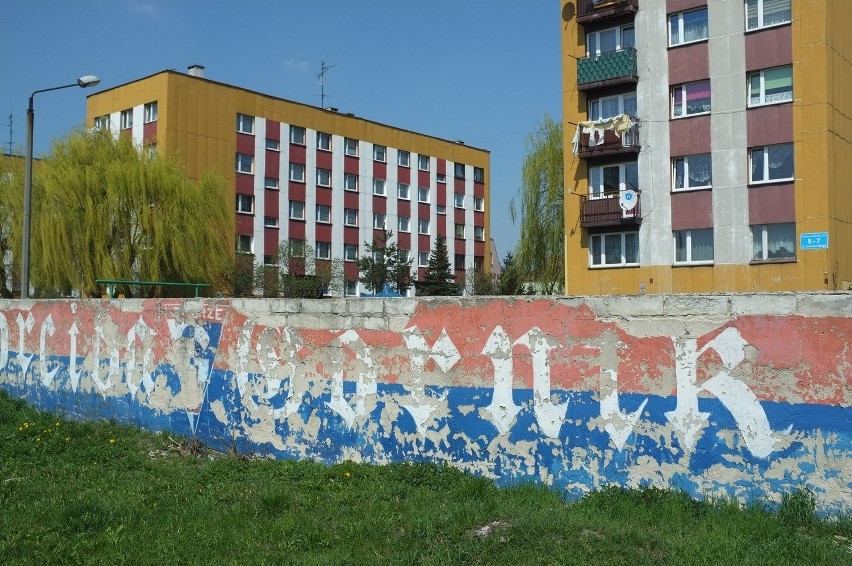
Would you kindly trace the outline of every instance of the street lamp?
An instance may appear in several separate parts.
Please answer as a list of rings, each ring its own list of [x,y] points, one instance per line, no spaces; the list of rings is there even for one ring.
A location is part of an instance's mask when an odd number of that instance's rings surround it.
[[[29,298],[30,233],[31,213],[32,172],[33,152],[33,128],[34,116],[33,101],[35,94],[77,86],[83,88],[99,85],[100,80],[97,76],[87,75],[79,78],[75,83],[35,91],[30,95],[27,116],[24,199],[23,222],[22,254],[21,261],[21,299]]]

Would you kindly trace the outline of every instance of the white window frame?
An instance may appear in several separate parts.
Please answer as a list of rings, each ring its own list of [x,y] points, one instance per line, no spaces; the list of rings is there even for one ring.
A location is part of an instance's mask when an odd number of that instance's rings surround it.
[[[344,138],[344,151],[345,155],[357,157],[359,154],[359,144],[357,139],[351,138]]]
[[[292,220],[305,220],[305,202],[301,201],[290,200],[288,208],[289,212],[289,218]]]
[[[279,228],[279,220],[277,217],[273,217],[265,216],[264,219],[264,228]]]
[[[254,239],[253,235],[249,235],[239,234],[236,239],[236,252],[246,254],[252,254],[254,253],[253,249]],[[245,241],[249,242],[247,246],[242,245]]]
[[[331,224],[331,206],[322,204],[317,204],[315,214],[317,224],[318,223],[327,224]]]
[[[744,3],[746,31],[751,31],[788,24],[792,22],[792,13],[791,8],[792,0],[746,0]],[[781,6],[786,5],[787,9],[786,11],[789,15],[788,19],[774,21],[768,24],[765,21],[766,15],[765,10],[767,2]],[[755,7],[756,16],[754,25],[750,25],[749,18],[749,4]],[[783,9],[777,12],[783,12]]]
[[[750,72],[747,78],[747,98],[749,107],[755,107],[793,102],[793,69],[791,65],[790,65]],[[789,90],[771,96],[775,97],[771,100],[766,100],[766,72],[781,70],[782,69],[788,69],[790,82]],[[752,95],[752,80],[757,79],[759,83],[759,93],[756,99]]]
[[[635,47],[635,28],[633,24],[629,24],[601,30],[586,34],[586,57],[592,57],[597,56],[605,53],[609,53]],[[601,51],[600,46],[600,39],[601,35],[610,32],[615,32],[615,48],[611,50]],[[627,45],[624,39],[627,28],[633,30],[633,44]]]
[[[672,192],[678,192],[705,189],[712,188],[712,157],[710,153],[703,153],[676,157],[672,159]],[[695,167],[699,167],[698,158],[706,158],[709,162],[711,167],[709,182],[701,185],[690,185],[690,166]],[[677,187],[677,170],[679,164],[682,164],[683,172],[683,182],[685,186],[681,187]]]
[[[316,139],[317,149],[324,151],[331,151],[331,134],[324,132],[317,132]]]
[[[439,215],[445,215],[446,213],[446,206],[444,205],[436,205],[436,213]]]
[[[292,125],[291,124],[290,129],[289,139],[291,144],[304,146],[306,143],[306,128],[298,126]]]
[[[418,155],[418,170],[423,171],[430,171],[430,157],[427,155]]]
[[[344,173],[344,190],[354,192],[358,192],[359,177],[355,174],[349,173]]]
[[[323,241],[315,241],[315,258],[321,260],[331,260],[331,242]]]
[[[280,152],[280,141],[268,138],[266,138],[265,143],[265,149],[272,151]]]
[[[446,174],[442,173],[436,173],[436,181],[439,183],[446,183]]]
[[[344,212],[344,226],[358,226],[358,210],[356,209],[345,208],[343,212]]]
[[[252,135],[254,135],[254,130],[255,120],[253,116],[238,113],[236,119],[236,132]]]
[[[711,245],[714,258],[715,256],[715,235],[712,228],[707,228],[703,229],[690,229],[677,231],[673,231],[674,261],[674,265],[712,265],[715,259],[693,260],[693,253],[694,251],[692,242],[694,233],[699,232],[705,233],[708,232],[711,234],[712,241]],[[680,260],[677,259],[678,255],[677,235],[682,232],[685,236],[685,247],[686,259]]]
[[[129,109],[125,109],[120,112],[120,129],[123,130],[128,129],[132,129],[133,125],[133,108]]]
[[[427,187],[418,187],[418,202],[423,203],[430,203],[430,189]]]
[[[454,163],[454,177],[458,179],[465,179],[466,171],[465,173],[466,166],[462,163]]]
[[[454,193],[454,207],[460,209],[465,209],[465,195],[462,193]]]
[[[383,230],[387,228],[387,215],[384,213],[373,212],[373,229],[381,229]]]
[[[400,150],[398,152],[398,165],[406,168],[410,167],[410,151]]]
[[[454,232],[455,234],[455,238],[458,239],[465,239],[466,232],[466,228],[464,224],[455,224]]]
[[[237,153],[235,160],[235,168],[236,172],[247,174],[254,174],[254,157],[253,155]]]
[[[752,237],[752,262],[791,262],[796,261],[796,224],[792,222],[779,223],[756,225],[751,225]],[[773,227],[781,229],[787,228],[790,237],[786,241],[792,249],[792,254],[780,257],[770,258],[769,253],[770,244],[769,237]]]
[[[254,195],[250,195],[241,193],[237,193],[236,198],[236,212],[239,214],[254,214],[254,209],[255,199]]]
[[[373,183],[373,194],[380,196],[386,196],[386,180],[384,179],[374,178]]]
[[[484,197],[476,197],[475,195],[474,200],[474,210],[478,212],[484,212]]]
[[[410,185],[406,183],[397,183],[397,195],[398,199],[403,200],[410,200]]]
[[[264,188],[271,190],[279,190],[279,180],[275,178],[266,177],[264,181]]]
[[[429,219],[425,219],[421,218],[422,219],[418,219],[418,234],[425,235],[430,235],[430,223]]]
[[[331,170],[323,168],[316,168],[316,185],[322,187],[330,187],[332,174]]]
[[[587,114],[589,120],[594,120],[611,118],[623,114],[635,115],[639,111],[627,112],[627,100],[633,99],[633,108],[636,108],[637,102],[637,96],[635,92],[626,93],[589,99],[587,105]],[[605,103],[615,100],[617,107],[617,111],[612,115],[604,115],[603,110]]]
[[[671,91],[671,118],[676,119],[696,116],[710,114],[712,110],[712,86],[709,79],[681,84],[672,86]],[[698,85],[702,85],[706,82],[710,90],[711,96],[708,104],[708,108],[703,108],[698,111],[691,112],[687,101],[689,94],[689,89]],[[676,95],[677,91],[681,91],[681,103],[676,105]]]
[[[628,168],[636,168],[636,184],[638,185],[638,164],[635,160],[630,162],[615,163],[599,166],[590,167],[588,178],[589,187],[588,192],[588,198],[592,199],[607,198],[619,196],[622,191],[627,190],[638,190],[638,186],[634,186],[628,182]],[[617,192],[613,192],[607,193],[604,184],[604,170],[618,167],[619,181]],[[599,176],[599,180],[595,179]]]
[[[795,156],[793,143],[783,143],[751,148],[749,150],[749,184],[760,184],[775,183],[793,181],[795,178]],[[788,151],[793,161],[792,174],[788,177],[770,178],[771,168],[772,152],[781,148],[790,148],[784,152]],[[756,154],[760,154],[762,163],[762,179],[755,179],[754,172]]]
[[[149,123],[158,121],[158,101],[154,101],[144,104],[144,117],[143,119],[144,123]]]
[[[639,231],[627,231],[623,232],[602,233],[589,235],[589,268],[594,269],[605,268],[638,266],[640,264]],[[607,262],[607,250],[606,245],[608,241],[616,240],[617,238],[619,245],[619,261],[615,262]],[[627,244],[628,236],[632,236],[635,241],[636,248],[635,261],[628,261],[627,252]],[[596,242],[599,242],[599,255],[595,257],[595,253]]]
[[[305,170],[306,168],[304,164],[296,163],[289,163],[289,180],[304,183],[305,181]]]
[[[409,216],[398,216],[398,232],[410,233],[410,220],[411,220]]]
[[[344,261],[358,261],[358,245],[354,244],[344,244],[343,255]]]
[[[430,252],[428,251],[418,251],[418,267],[428,267],[428,263]]]
[[[669,46],[671,47],[689,44],[707,40],[709,36],[709,27],[708,10],[706,6],[699,8],[671,14],[668,17],[668,26]],[[704,28],[705,36],[694,39],[684,40],[686,30],[684,26],[684,17],[688,15],[692,15],[702,11],[704,15]],[[677,25],[677,39],[673,36],[672,31],[673,25]]]
[[[474,240],[479,241],[483,241],[485,240],[484,235],[484,227],[480,226],[474,226]]]
[[[375,144],[373,146],[373,160],[379,162],[386,162],[387,156],[387,150],[386,146]]]

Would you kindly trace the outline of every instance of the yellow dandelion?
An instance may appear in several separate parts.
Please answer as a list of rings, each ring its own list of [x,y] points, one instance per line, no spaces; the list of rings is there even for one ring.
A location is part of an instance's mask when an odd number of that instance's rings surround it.
[[[350,478],[351,477],[351,473],[348,471],[347,470],[344,474],[344,475],[346,478]]]
[[[115,438],[110,438],[109,442],[110,444],[114,444],[115,442]]]
[[[25,427],[23,428],[27,428],[29,427],[29,423],[28,422],[24,422],[23,426]]]
[[[71,440],[70,437],[65,437],[65,441],[67,442]]]
[[[56,428],[60,427],[61,423],[57,421],[55,424],[55,427],[58,427]]]
[[[41,440],[41,438],[40,437],[36,437],[35,440],[36,442],[40,442]]]
[[[21,432],[23,432],[24,428],[25,427],[21,426],[17,428],[19,429],[18,430]]]

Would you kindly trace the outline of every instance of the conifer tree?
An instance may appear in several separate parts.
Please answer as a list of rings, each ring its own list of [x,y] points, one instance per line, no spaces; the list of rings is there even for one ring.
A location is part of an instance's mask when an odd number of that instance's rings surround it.
[[[435,248],[431,251],[423,280],[416,283],[417,294],[433,296],[450,296],[459,294],[460,288],[455,282],[455,277],[450,262],[445,240],[443,236],[437,235]]]
[[[381,293],[387,283],[394,290],[404,295],[411,284],[411,271],[413,259],[407,256],[407,252],[399,249],[397,243],[388,241],[394,236],[392,231],[384,230],[381,234],[376,236],[372,243],[366,243],[366,252],[358,261],[360,276],[359,280],[373,293]]]

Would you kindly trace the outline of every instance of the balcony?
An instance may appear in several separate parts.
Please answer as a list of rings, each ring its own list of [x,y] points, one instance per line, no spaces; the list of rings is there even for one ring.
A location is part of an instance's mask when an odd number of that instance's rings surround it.
[[[578,59],[577,89],[583,91],[613,85],[638,82],[638,75],[636,59],[636,50],[632,48],[626,48],[621,50],[604,53],[595,56]]]
[[[603,130],[602,136],[589,133],[579,133],[578,142],[576,155],[582,158],[600,157],[609,155],[630,153],[634,154],[640,152],[639,122],[633,118],[634,122],[628,130],[620,134],[612,130]]]
[[[578,0],[577,5],[577,14],[576,16],[578,24],[586,24],[596,22],[608,18],[618,17],[627,14],[635,15],[638,10],[639,0]]]
[[[626,210],[621,206],[620,197],[623,191],[615,191],[610,193],[606,193],[602,196],[583,196],[581,202],[581,215],[580,224],[582,228],[637,225],[641,223],[641,197],[639,192],[635,192],[636,204],[631,210]]]

